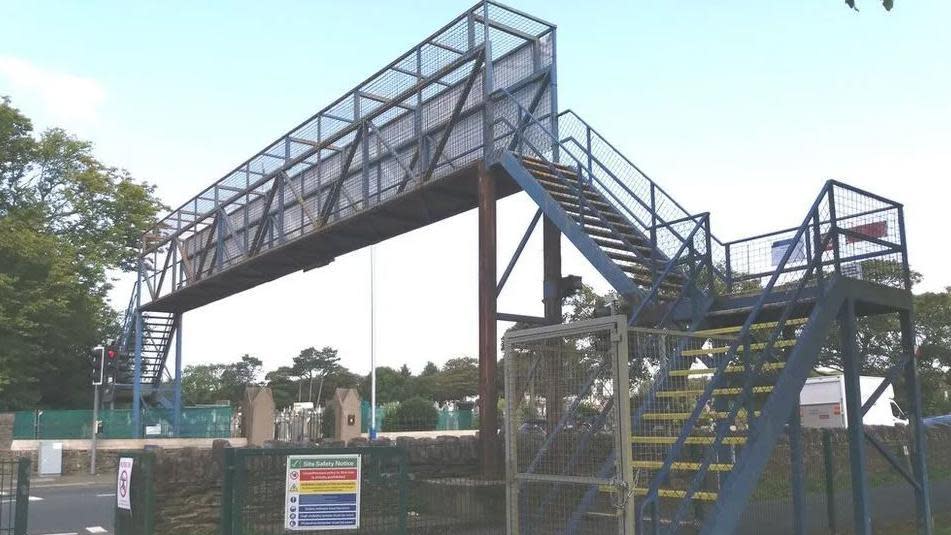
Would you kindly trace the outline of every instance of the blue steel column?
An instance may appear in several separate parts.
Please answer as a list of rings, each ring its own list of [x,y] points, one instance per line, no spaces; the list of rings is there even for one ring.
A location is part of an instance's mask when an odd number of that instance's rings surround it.
[[[871,535],[871,521],[865,464],[864,433],[860,387],[860,371],[861,357],[858,353],[856,338],[857,333],[854,300],[848,299],[844,305],[840,318],[843,358],[847,420],[847,428],[854,511],[854,532],[859,535]]]
[[[912,319],[911,311],[901,311],[900,316],[900,321],[903,351],[909,356],[905,371],[906,388],[908,395],[913,445],[912,471],[921,488],[915,489],[919,532],[926,535],[931,535],[934,529],[930,501],[930,491],[926,461],[926,439],[922,420],[921,403],[921,392],[917,366],[917,357],[915,350],[914,328]]]
[[[183,314],[179,313],[175,315],[175,339],[176,337],[175,352],[174,397],[173,404],[173,429],[176,437],[181,437],[182,397],[182,334]]]
[[[136,298],[135,319],[135,333],[134,356],[132,413],[133,438],[141,438],[142,431],[141,426],[141,387],[143,332],[143,322],[141,310],[141,296],[143,272],[143,265],[141,257],[138,262],[137,277],[135,289]]]

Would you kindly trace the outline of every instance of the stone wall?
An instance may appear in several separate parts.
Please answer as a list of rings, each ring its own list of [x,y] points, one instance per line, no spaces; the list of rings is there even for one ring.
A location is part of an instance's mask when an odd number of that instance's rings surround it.
[[[188,533],[192,535],[216,534],[219,527],[225,449],[221,447],[212,450],[188,448],[175,450],[157,449],[153,451],[153,472],[156,514],[155,522],[156,533]],[[478,455],[479,449],[478,438],[473,436],[461,437],[446,436],[433,439],[401,437],[396,441],[381,439],[370,444],[365,438],[356,438],[347,443],[328,441],[314,449],[318,453],[322,447],[354,447],[399,445],[407,450],[408,471],[415,482],[472,478],[479,473]],[[268,463],[268,473],[248,474],[249,479],[260,481],[283,480],[284,463]],[[273,449],[305,446],[300,444],[269,442],[266,447]]]
[[[206,449],[185,448],[180,450],[154,450],[152,470],[156,517],[155,522],[155,533],[185,533],[200,535],[217,533],[219,524],[223,473],[223,448],[210,450]]]
[[[86,450],[69,450],[63,449],[62,470],[62,475],[88,474],[90,466],[90,452]],[[115,473],[119,451],[99,450],[97,454],[97,472],[102,473]],[[26,457],[31,459],[33,472],[37,474],[38,466],[38,454],[37,450],[23,451],[0,450],[0,460],[11,460]]]
[[[0,413],[0,450],[5,450],[10,448],[13,437],[13,430],[15,413],[9,412],[5,413]]]

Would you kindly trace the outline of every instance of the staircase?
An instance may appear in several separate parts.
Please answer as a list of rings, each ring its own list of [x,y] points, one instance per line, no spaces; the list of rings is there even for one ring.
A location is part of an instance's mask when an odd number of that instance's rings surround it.
[[[798,396],[844,303],[885,291],[897,299],[910,290],[903,238],[895,228],[886,240],[867,239],[854,230],[901,220],[901,205],[833,180],[826,183],[801,225],[792,229],[725,244],[711,236],[707,214],[690,215],[578,117],[569,111],[559,115],[557,137],[549,123],[537,120],[508,93],[502,100],[516,111],[496,120],[510,135],[508,147],[498,154],[495,166],[518,184],[558,228],[630,305],[631,332],[663,333],[673,341],[646,393],[631,400],[634,484],[627,499],[637,499],[637,533],[729,533],[734,530],[773,449],[798,404]],[[597,494],[618,489],[592,486],[577,504],[565,533],[579,532],[583,517],[605,514],[590,512]],[[895,266],[896,276],[872,283],[856,281],[868,261]],[[609,477],[615,466],[614,456],[604,460],[599,477]],[[566,470],[567,475],[584,452],[574,452]],[[540,506],[553,502],[558,487]]]
[[[175,330],[174,314],[148,311],[142,313],[142,342],[140,383],[149,388],[142,390],[146,394],[161,384],[171,341]],[[118,340],[120,360],[116,380],[116,384],[130,386],[134,383],[134,363],[136,340],[135,312],[140,284],[136,284],[126,310]]]
[[[631,324],[669,325],[678,313],[693,317],[712,302],[710,298],[716,277],[708,214],[689,214],[657,185],[626,160],[620,165],[615,160],[623,157],[595,131],[571,111],[559,115],[560,137],[554,135],[547,124],[536,119],[511,97],[511,102],[523,119],[514,123],[503,115],[495,121],[511,131],[508,149],[500,152],[493,166],[519,185],[540,208],[544,214],[632,307]],[[587,147],[578,142],[578,138],[587,140]],[[602,145],[596,148],[592,139],[596,139]],[[622,175],[611,172],[621,168]]]

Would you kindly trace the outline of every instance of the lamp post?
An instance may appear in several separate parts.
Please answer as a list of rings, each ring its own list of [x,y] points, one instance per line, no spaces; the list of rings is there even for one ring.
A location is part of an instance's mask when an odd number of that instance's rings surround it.
[[[375,313],[374,290],[375,266],[375,259],[374,248],[372,245],[370,248],[370,352],[371,374],[371,395],[370,422],[368,426],[369,437],[370,441],[376,439],[377,434],[376,423],[376,377],[375,354]]]

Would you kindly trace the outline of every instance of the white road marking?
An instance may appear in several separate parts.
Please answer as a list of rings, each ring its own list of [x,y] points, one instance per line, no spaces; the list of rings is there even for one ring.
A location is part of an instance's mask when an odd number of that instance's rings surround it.
[[[87,526],[86,531],[90,533],[107,533],[107,530],[99,526],[95,526],[93,527],[88,527]]]
[[[55,533],[43,534],[46,535],[80,535],[76,532],[66,532],[62,533]]]
[[[115,497],[116,495],[116,493],[112,492],[114,493],[104,493],[96,494],[96,497]]]
[[[15,502],[15,498],[9,497],[11,498],[6,498],[0,499],[0,504],[9,504]],[[29,496],[29,502],[43,501],[44,498],[36,496]],[[59,535],[57,534],[48,534],[51,535]]]

